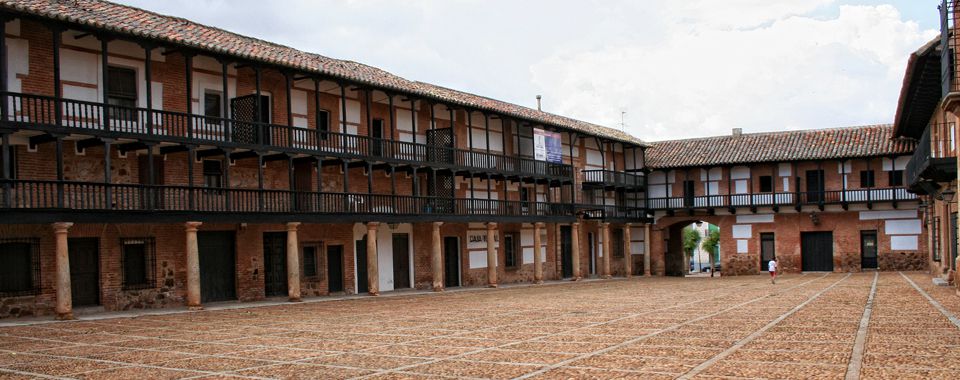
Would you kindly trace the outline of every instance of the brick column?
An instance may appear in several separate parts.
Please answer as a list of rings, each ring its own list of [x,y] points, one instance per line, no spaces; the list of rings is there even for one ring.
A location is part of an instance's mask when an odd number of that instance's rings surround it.
[[[632,278],[632,259],[631,238],[631,234],[632,224],[628,223],[624,225],[624,232],[623,236],[624,242],[624,260],[625,278]]]
[[[573,281],[578,281],[581,279],[580,258],[580,222],[576,222],[572,224],[571,232],[572,238],[572,263]]]
[[[541,233],[545,223],[534,223],[534,252],[533,250],[534,258],[534,283],[539,284],[543,284],[543,261]]]
[[[498,286],[497,281],[497,251],[494,245],[497,231],[497,223],[491,222],[487,222],[487,233],[486,237],[487,243],[487,262],[488,286],[495,288]]]
[[[612,242],[610,236],[610,230],[609,223],[605,222],[600,223],[601,229],[601,233],[603,237],[603,243],[602,278],[607,279],[611,278],[611,267],[610,262],[611,248]]]
[[[651,237],[650,231],[651,227],[650,224],[644,224],[644,255],[643,259],[644,269],[644,276],[648,277],[651,276],[651,256],[652,250]]]
[[[287,266],[288,297],[291,302],[301,302],[300,264],[299,255],[298,230],[299,222],[291,222],[286,224],[287,228],[286,256]]]
[[[366,257],[367,261],[368,293],[373,296],[379,296],[379,272],[378,263],[377,240],[377,229],[379,225],[379,222],[367,222],[367,253]]]
[[[440,228],[443,223],[441,222],[434,222],[432,230],[432,248],[431,253],[432,285],[433,291],[437,292],[445,290],[444,289],[442,246]]]
[[[74,318],[72,312],[72,297],[68,242],[68,229],[74,224],[67,222],[59,222],[52,225],[54,230],[56,249],[56,309],[57,319],[62,320],[69,320]]]
[[[187,307],[192,310],[198,310],[202,309],[201,298],[201,291],[199,261],[199,252],[197,236],[198,227],[203,224],[200,222],[185,222],[186,240],[186,251],[187,279]]]

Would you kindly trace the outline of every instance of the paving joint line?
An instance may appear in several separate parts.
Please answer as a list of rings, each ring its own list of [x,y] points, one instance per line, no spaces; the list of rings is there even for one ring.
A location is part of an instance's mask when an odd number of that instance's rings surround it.
[[[902,272],[898,272],[912,287],[928,300],[931,305],[932,305],[942,314],[954,325],[960,330],[960,318],[959,318],[951,312],[943,307],[939,302],[934,299],[925,291],[921,288],[911,279]]]
[[[840,283],[848,279],[852,275],[849,273],[836,282],[816,293],[803,302],[746,337],[738,341],[732,346],[721,352],[685,373],[676,379],[690,379],[717,362],[725,358],[748,343],[754,340],[762,334],[772,328],[777,324],[789,317],[833,288]]]
[[[655,331],[621,343],[588,353],[542,368],[539,370],[514,378],[516,380],[529,378],[583,359],[606,353],[635,343],[660,334],[678,329],[684,326],[698,322],[706,319],[735,309],[767,298],[808,284],[827,277],[830,274],[825,274],[820,277],[793,286],[777,293],[772,293],[762,297],[743,302],[725,309],[690,320],[685,321],[660,330]]]
[[[859,326],[856,337],[848,368],[845,376],[845,380],[859,380],[861,372],[865,350],[866,339],[876,293],[879,276],[879,272],[874,272],[875,275]]]

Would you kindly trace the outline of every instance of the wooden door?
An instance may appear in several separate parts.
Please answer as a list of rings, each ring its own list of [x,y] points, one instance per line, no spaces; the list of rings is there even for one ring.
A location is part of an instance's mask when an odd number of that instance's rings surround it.
[[[801,234],[801,245],[802,267],[802,271],[833,271],[833,243],[832,232],[805,232]]]
[[[761,233],[760,236],[761,247],[760,264],[761,271],[769,271],[769,262],[775,258],[775,238],[774,233]]]
[[[410,269],[409,248],[409,235],[405,233],[395,233],[392,240],[393,256],[393,267],[394,289],[401,289],[410,288],[410,277],[409,273]]]
[[[263,257],[265,294],[267,297],[288,295],[288,291],[286,257],[286,232],[268,232],[263,234]]]
[[[560,226],[561,246],[561,260],[562,274],[563,278],[568,278],[573,277],[573,270],[572,266],[573,261],[572,244],[572,231],[571,226]]]
[[[861,269],[878,269],[877,252],[877,231],[873,230],[861,231]]]
[[[449,236],[444,238],[443,246],[444,254],[444,287],[455,287],[460,286],[460,255],[459,238]]]
[[[367,263],[366,234],[362,239],[356,242],[356,249],[355,249],[357,289],[357,294],[367,293],[369,290],[368,284]]]
[[[201,284],[201,302],[236,300],[236,271],[235,248],[235,236],[233,231],[200,231],[198,235],[198,243]]]
[[[327,259],[327,264],[328,292],[332,293],[344,291],[343,274],[343,245],[333,245],[327,247],[326,257]]]
[[[99,238],[70,238],[68,242],[68,252],[69,256],[72,302],[73,306],[91,306],[100,304],[99,291]]]

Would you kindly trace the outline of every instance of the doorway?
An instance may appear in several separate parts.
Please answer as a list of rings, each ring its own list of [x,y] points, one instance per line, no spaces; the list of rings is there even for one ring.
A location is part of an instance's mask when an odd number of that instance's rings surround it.
[[[328,291],[330,293],[344,291],[343,270],[343,245],[332,245],[327,247],[327,265]]]
[[[694,206],[695,188],[695,182],[691,180],[685,180],[683,183],[684,207],[690,208]]]
[[[588,250],[589,256],[589,272],[592,276],[596,274],[596,249],[594,233],[587,233]]]
[[[877,230],[869,230],[867,231],[861,231],[861,269],[878,269],[877,248]]]
[[[561,250],[561,260],[562,278],[569,278],[573,277],[573,273],[572,234],[572,230],[571,226],[560,226]]]
[[[309,161],[294,161],[294,190],[298,192],[296,200],[296,210],[302,212],[308,212],[313,210],[311,194],[312,190],[314,170],[314,163]]]
[[[394,289],[399,289],[410,288],[410,280],[409,235],[405,233],[394,233],[392,239],[393,261],[393,269]]]
[[[150,180],[150,173],[149,156],[143,155],[138,157],[138,179],[139,184],[148,186],[142,194],[141,199],[141,207],[146,210],[157,209],[163,209],[163,196],[159,189],[154,188],[150,185],[164,185],[164,161],[162,156],[158,157],[153,157],[153,181]]]
[[[760,233],[760,267],[762,272],[769,271],[769,262],[775,258],[775,237],[774,233]]]
[[[456,287],[460,286],[460,255],[459,238],[452,236],[444,237],[443,247],[444,251],[444,287]]]
[[[382,157],[384,153],[383,151],[384,141],[383,143],[384,125],[384,121],[381,119],[374,119],[369,132],[371,138],[370,155],[376,157]]]
[[[236,300],[236,285],[235,236],[233,231],[200,231],[198,235],[198,247],[201,283],[201,302],[210,302]]]
[[[807,202],[812,203],[818,203],[823,201],[824,185],[823,181],[824,175],[824,170],[808,170],[806,173],[806,184]]]
[[[263,234],[263,254],[264,276],[265,296],[270,297],[288,295],[287,271],[286,260],[286,232],[267,232]]]
[[[100,304],[99,291],[99,238],[69,238],[68,248],[72,301],[74,306],[94,306]]]
[[[801,233],[801,245],[802,271],[820,271],[833,272],[833,243],[832,232],[826,232],[805,232]]]
[[[362,239],[357,241],[355,249],[357,293],[360,294],[369,292],[367,268],[367,246],[366,248],[367,235],[364,235]]]

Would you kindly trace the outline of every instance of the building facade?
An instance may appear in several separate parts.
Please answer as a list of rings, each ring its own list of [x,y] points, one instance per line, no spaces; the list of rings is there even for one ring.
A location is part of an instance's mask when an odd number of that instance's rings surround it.
[[[367,65],[324,57],[175,18],[103,1],[61,2],[22,0],[0,2],[5,39],[0,39],[0,316],[54,315],[71,319],[75,308],[115,310],[177,306],[200,307],[206,303],[369,293],[407,289],[434,289],[597,277],[681,274],[682,255],[672,227],[700,219],[720,226],[723,274],[751,274],[764,269],[761,258],[777,254],[786,270],[926,269],[927,231],[916,229],[920,202],[899,180],[914,148],[909,139],[894,139],[891,125],[650,143],[617,130],[426,83],[408,80]],[[812,156],[794,151],[805,145],[819,147]],[[707,154],[703,143],[725,147]],[[752,150],[761,146],[780,155]]]

